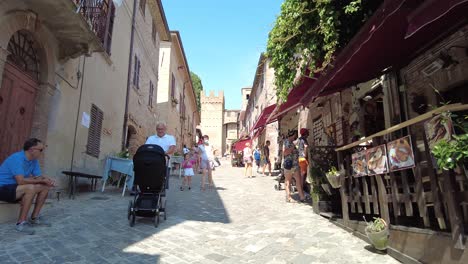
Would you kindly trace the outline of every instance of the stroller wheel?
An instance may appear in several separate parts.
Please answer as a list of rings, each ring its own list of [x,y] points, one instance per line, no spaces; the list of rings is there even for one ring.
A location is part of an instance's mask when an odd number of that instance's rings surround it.
[[[134,226],[136,217],[134,212],[132,212],[130,217],[129,222],[130,227],[133,227]]]
[[[127,216],[128,220],[130,220],[131,214],[131,210],[133,206],[133,201],[129,201],[128,210]]]
[[[159,211],[153,218],[153,222],[155,227],[157,228],[159,224],[160,219],[159,218]]]
[[[164,220],[168,219],[167,218],[167,210],[166,205],[167,201],[165,201],[164,204]]]

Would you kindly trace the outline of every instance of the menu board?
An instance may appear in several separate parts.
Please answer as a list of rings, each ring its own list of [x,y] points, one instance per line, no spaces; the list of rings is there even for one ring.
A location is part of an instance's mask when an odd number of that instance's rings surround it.
[[[355,177],[359,177],[366,176],[367,174],[367,168],[366,155],[366,151],[362,151],[357,153],[352,154],[352,163],[353,173]]]
[[[411,136],[406,136],[404,137],[387,143],[387,148],[388,152],[389,162],[390,171],[396,171],[411,168],[415,166],[414,155],[411,142]]]
[[[370,175],[383,174],[388,172],[387,156],[386,147],[385,145],[381,145],[367,150],[366,152],[367,166],[368,175]]]

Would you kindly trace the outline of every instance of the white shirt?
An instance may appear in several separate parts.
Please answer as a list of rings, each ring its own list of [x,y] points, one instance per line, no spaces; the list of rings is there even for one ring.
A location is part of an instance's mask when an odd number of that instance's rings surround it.
[[[159,135],[153,135],[148,138],[145,144],[153,144],[158,145],[163,148],[164,151],[167,152],[171,146],[176,146],[176,141],[174,137],[170,135],[166,134],[162,137],[157,136]]]
[[[206,161],[210,160],[214,158],[213,155],[211,146],[207,145],[200,145],[198,146],[201,154],[201,159],[205,161]]]

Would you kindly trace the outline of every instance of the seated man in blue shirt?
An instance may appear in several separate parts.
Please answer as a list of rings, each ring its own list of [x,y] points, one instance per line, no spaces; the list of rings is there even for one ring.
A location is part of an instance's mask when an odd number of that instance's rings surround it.
[[[34,234],[34,230],[30,226],[39,224],[51,226],[39,217],[40,211],[48,195],[49,189],[54,186],[54,181],[47,177],[42,176],[38,159],[46,146],[38,139],[32,138],[24,142],[23,151],[16,152],[7,158],[0,167],[0,200],[13,203],[20,201],[21,206],[19,218],[15,228],[17,231],[29,234]],[[36,202],[34,209],[29,220],[27,219],[28,213],[32,205],[34,198]]]

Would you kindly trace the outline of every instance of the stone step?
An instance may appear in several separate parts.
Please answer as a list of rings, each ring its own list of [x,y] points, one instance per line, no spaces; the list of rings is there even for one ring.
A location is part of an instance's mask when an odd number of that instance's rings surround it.
[[[0,224],[9,222],[13,221],[17,219],[19,215],[20,206],[19,203],[9,203],[1,201],[0,202]],[[45,204],[42,210],[47,209],[52,204],[52,200],[51,199],[47,199]]]

